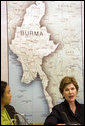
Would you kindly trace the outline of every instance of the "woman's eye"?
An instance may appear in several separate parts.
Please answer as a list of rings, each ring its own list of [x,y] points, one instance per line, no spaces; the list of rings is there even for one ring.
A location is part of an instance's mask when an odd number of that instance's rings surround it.
[[[71,88],[71,90],[74,90],[76,88]]]
[[[67,89],[65,89],[65,91],[70,91]]]

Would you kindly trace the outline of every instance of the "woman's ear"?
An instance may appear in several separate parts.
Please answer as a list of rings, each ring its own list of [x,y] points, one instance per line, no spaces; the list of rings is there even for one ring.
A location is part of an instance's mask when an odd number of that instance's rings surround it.
[[[63,98],[64,99],[65,99],[64,95]]]

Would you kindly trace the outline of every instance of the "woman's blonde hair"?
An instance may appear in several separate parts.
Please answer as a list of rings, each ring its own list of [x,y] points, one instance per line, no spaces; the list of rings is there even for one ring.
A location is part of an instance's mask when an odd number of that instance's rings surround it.
[[[74,85],[78,93],[79,87],[75,78],[73,77],[71,77],[67,76],[63,78],[60,83],[59,90],[62,95],[63,95],[63,90],[64,92],[65,87],[71,83]]]

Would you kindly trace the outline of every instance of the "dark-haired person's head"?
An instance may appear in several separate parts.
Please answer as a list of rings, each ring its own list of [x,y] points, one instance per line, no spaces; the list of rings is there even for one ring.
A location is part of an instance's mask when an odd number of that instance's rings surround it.
[[[1,81],[1,104],[4,106],[10,104],[12,95],[11,94],[9,84],[8,86],[7,82]]]

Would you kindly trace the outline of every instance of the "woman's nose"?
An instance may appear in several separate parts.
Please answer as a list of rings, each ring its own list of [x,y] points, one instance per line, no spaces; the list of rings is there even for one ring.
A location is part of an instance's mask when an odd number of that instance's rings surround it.
[[[72,90],[69,90],[70,95],[72,92]]]
[[[10,92],[10,97],[12,97],[12,94]]]

